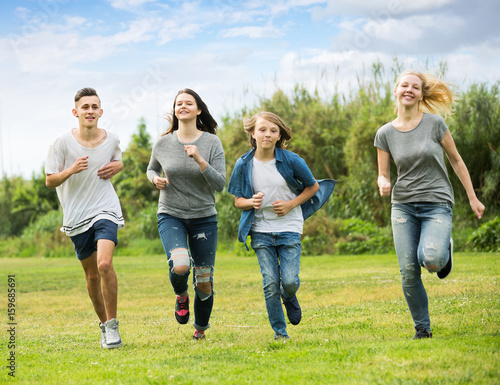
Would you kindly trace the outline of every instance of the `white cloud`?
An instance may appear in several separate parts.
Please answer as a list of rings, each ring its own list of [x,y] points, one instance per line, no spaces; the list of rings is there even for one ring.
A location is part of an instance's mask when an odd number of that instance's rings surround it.
[[[426,12],[435,11],[445,6],[456,2],[456,0],[421,0],[417,1],[395,0],[373,0],[369,1],[363,0],[326,0],[326,6],[318,6],[313,9],[313,16],[316,18],[322,18],[330,16],[345,16],[360,15],[378,19],[385,19],[399,15],[406,15],[411,12]]]
[[[428,15],[422,16],[414,16],[407,18],[398,20],[394,19],[390,19],[384,22],[378,22],[374,20],[368,20],[363,27],[363,32],[368,36],[398,43],[402,41],[406,44],[413,42],[428,34],[453,35],[456,30],[463,27],[465,23],[463,19],[455,16],[448,17],[444,15],[438,15],[436,16]]]
[[[276,0],[271,2],[267,0],[253,0],[255,1],[250,1],[243,4],[237,4],[244,7],[246,12],[258,12],[262,15],[275,16],[288,13],[294,10],[302,8],[303,9],[310,7],[317,4],[323,4],[327,2],[324,0]]]
[[[203,27],[201,24],[193,23],[185,23],[181,21],[171,20],[160,21],[161,26],[158,32],[158,45],[163,45],[174,40],[188,39],[193,38],[202,31]]]
[[[64,18],[66,22],[66,24],[61,26],[61,28],[65,29],[69,28],[73,28],[77,26],[82,26],[84,25],[89,26],[89,20],[83,17],[79,16],[65,16]]]
[[[118,46],[123,44],[134,43],[142,42],[151,40],[155,37],[152,33],[156,30],[155,29],[151,22],[151,19],[142,18],[134,21],[131,23],[129,29],[125,31],[116,33],[108,38],[104,38],[103,40],[108,40],[107,43],[111,46]]]
[[[131,8],[137,7],[147,3],[155,2],[157,0],[110,0],[110,3],[113,8],[128,10]]]
[[[25,7],[16,7],[15,10],[15,16],[20,17],[18,18],[24,19],[28,18],[28,17],[30,13],[29,9]]]
[[[154,38],[151,29],[150,20],[140,19],[131,23],[128,29],[110,36],[101,36],[97,35],[87,36],[79,33],[74,29],[69,32],[60,32],[60,28],[66,30],[60,26],[44,26],[33,36],[20,37],[0,40],[0,48],[11,51],[10,60],[16,60],[22,72],[33,72],[40,73],[63,70],[76,64],[96,62],[104,58],[114,55],[127,44],[148,41]],[[77,17],[74,21],[81,24],[86,20]]]
[[[468,30],[467,20],[456,15],[434,14],[427,14],[423,15],[415,15],[399,19],[391,18],[380,21],[368,18],[345,18],[338,24],[339,33],[332,38],[332,50],[343,52],[369,50],[393,54],[415,54],[426,53],[430,54],[439,53],[443,54],[452,52],[463,44],[462,39],[457,39],[457,31]]]
[[[222,30],[219,34],[223,37],[229,38],[242,37],[246,37],[255,39],[260,38],[264,38],[268,37],[271,38],[275,38],[283,35],[283,32],[277,28],[271,25],[265,26],[250,26],[240,27]]]

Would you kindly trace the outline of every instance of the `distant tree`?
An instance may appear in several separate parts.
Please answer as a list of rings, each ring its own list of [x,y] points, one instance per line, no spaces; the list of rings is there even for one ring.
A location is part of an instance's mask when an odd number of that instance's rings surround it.
[[[458,101],[452,117],[449,122],[450,130],[459,151],[470,172],[474,187],[488,210],[500,208],[500,81],[491,85],[483,84],[473,84],[463,93]],[[467,198],[465,192],[458,178],[454,174],[451,179],[457,198],[464,202],[464,207],[468,209]]]
[[[32,222],[42,215],[52,210],[58,210],[59,204],[57,194],[55,189],[48,189],[45,184],[45,174],[44,167],[43,165],[39,173],[32,172],[32,176],[31,183],[24,183],[17,186],[14,197],[12,211],[13,213],[18,214],[22,213],[27,215],[30,219],[29,222]]]
[[[145,120],[141,117],[137,128],[137,132],[132,135],[131,140],[126,150],[124,151],[122,159],[125,168],[112,180],[117,191],[126,218],[146,207],[151,202],[156,202],[158,198],[158,192],[146,177],[146,173],[152,151],[151,137],[147,130]]]
[[[26,182],[21,176],[8,178],[4,175],[0,185],[0,215],[2,220],[0,222],[0,237],[5,238],[12,236],[20,235],[24,227],[26,227],[30,222],[32,213],[27,210],[16,210],[16,205],[15,201],[20,192],[25,191],[29,186],[29,182]]]

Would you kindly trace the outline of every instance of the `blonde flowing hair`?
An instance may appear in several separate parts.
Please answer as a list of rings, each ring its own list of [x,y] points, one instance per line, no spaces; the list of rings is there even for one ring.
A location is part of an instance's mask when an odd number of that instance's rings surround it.
[[[452,113],[452,108],[455,101],[457,100],[457,96],[453,90],[454,86],[450,83],[441,80],[432,74],[417,72],[410,70],[403,72],[398,78],[395,87],[397,87],[403,77],[407,75],[416,75],[422,80],[422,92],[423,98],[419,105],[419,111],[442,115],[444,117],[450,116]],[[398,114],[398,108],[396,104],[395,113]]]

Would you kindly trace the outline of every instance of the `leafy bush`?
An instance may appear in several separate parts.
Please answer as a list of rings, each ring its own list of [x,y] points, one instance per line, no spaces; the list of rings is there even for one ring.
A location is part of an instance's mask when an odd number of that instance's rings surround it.
[[[151,255],[164,254],[164,248],[158,235],[156,239],[134,238],[127,238],[126,227],[118,233],[118,239],[119,242],[114,254],[124,256],[142,256]]]
[[[333,219],[320,211],[305,222],[302,243],[302,255],[341,254],[362,254],[369,253],[373,254],[388,253],[393,251],[393,244],[391,231],[390,227],[379,227],[371,223],[356,218],[348,219]]]
[[[216,194],[216,202],[218,226],[218,236],[219,242],[222,242],[226,244],[231,244],[236,240],[237,242],[239,223],[241,215],[241,210],[236,208],[234,204],[234,196],[224,191],[224,192]]]
[[[33,223],[24,229],[20,237],[10,237],[0,243],[0,252],[2,256],[9,257],[64,257],[74,255],[74,248],[70,238],[65,235],[60,229],[62,222],[62,212],[59,210],[52,210],[41,216]]]
[[[471,244],[474,251],[489,252],[500,252],[500,217],[495,217],[494,219],[484,224],[477,230],[473,232],[469,239],[469,243]]]
[[[43,215],[31,225],[24,229],[22,235],[23,238],[33,238],[41,235],[45,233],[51,233],[55,230],[59,230],[62,225],[63,219],[63,215],[62,211],[58,210],[53,210],[48,212]]]
[[[143,255],[160,254],[164,253],[163,247],[159,236],[157,222],[157,214],[158,206],[157,201],[144,204],[144,207],[135,214],[132,218],[127,220],[123,229],[118,232],[118,243],[115,254],[136,256]]]
[[[393,239],[390,227],[380,227],[376,226],[372,223],[366,222],[355,218],[343,220],[340,230],[341,239],[337,242],[336,247],[339,254],[363,254],[367,253],[376,254],[387,253],[393,251]]]

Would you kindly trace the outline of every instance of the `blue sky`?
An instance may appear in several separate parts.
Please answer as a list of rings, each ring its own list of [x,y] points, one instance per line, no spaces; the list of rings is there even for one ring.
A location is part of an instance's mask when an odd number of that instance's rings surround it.
[[[440,60],[448,64],[447,79],[464,89],[472,82],[492,82],[500,80],[500,33],[497,28],[500,4],[497,0],[418,0],[335,0],[249,1],[227,0],[204,1],[114,0],[81,1],[77,0],[19,0],[0,2],[0,172],[27,177],[41,169],[49,147],[54,139],[77,124],[71,113],[74,95],[78,89],[88,86],[96,88],[101,98],[104,111],[100,126],[118,134],[124,151],[136,128],[139,118],[144,117],[153,139],[166,128],[163,114],[170,111],[177,90],[187,87],[199,92],[219,124],[224,114],[233,114],[245,107],[254,107],[259,97],[272,95],[277,87],[290,91],[297,82],[311,89],[318,87],[326,98],[336,89],[346,94],[358,84],[357,78],[370,75],[371,63],[380,60],[389,71],[396,56],[404,68],[437,70]]]

